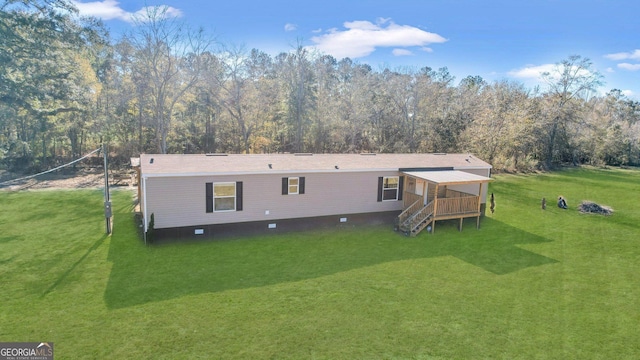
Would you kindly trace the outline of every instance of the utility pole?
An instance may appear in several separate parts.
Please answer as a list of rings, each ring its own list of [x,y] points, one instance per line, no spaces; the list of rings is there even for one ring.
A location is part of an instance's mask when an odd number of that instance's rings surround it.
[[[106,224],[106,234],[111,234],[112,227],[111,226],[112,211],[111,206],[109,187],[108,172],[108,152],[107,146],[104,142],[102,146],[104,165],[104,209]]]

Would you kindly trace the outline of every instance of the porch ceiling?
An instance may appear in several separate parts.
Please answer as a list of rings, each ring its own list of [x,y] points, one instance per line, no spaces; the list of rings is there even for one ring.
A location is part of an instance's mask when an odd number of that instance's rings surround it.
[[[474,184],[488,182],[492,180],[491,178],[456,170],[449,170],[445,171],[426,171],[402,172],[406,175],[416,178],[422,179],[433,183],[446,185],[467,184]]]

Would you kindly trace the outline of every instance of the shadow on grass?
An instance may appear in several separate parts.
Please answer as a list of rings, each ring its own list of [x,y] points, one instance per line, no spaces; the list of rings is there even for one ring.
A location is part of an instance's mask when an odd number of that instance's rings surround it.
[[[108,236],[105,234],[93,243],[93,245],[72,265],[50,286],[42,294],[41,298],[43,298],[61,284],[78,266],[95,250],[100,247],[104,241]]]
[[[5,243],[7,243],[13,241],[17,241],[23,239],[23,236],[17,235],[13,235],[9,236],[0,236],[0,244]]]
[[[0,265],[8,264],[12,262],[13,262],[13,261],[17,256],[13,255],[15,256],[9,257],[10,258],[0,260]]]
[[[632,186],[637,187],[638,185],[637,178],[629,173],[621,172],[620,168],[594,168],[584,169],[578,168],[576,169],[570,169],[557,172],[557,174],[572,181],[589,182],[603,185],[604,186],[611,186],[612,183],[617,183],[621,186]]]
[[[519,248],[516,244],[530,244],[550,242],[544,238],[525,232],[489,218],[484,218],[481,231],[470,225],[461,232],[455,231],[455,224],[439,223],[437,233],[408,238],[393,232],[390,227],[360,228],[318,231],[272,236],[265,236],[215,242],[185,243],[146,247],[135,238],[135,224],[127,231],[113,231],[108,258],[113,264],[105,295],[105,302],[109,308],[121,308],[189,295],[265,286],[316,278],[394,261],[452,256],[497,275],[508,274],[523,269],[558,262],[553,259]]]
[[[48,288],[44,292],[40,297],[43,298],[58,287],[86,258],[104,242],[108,235],[104,234],[104,235],[95,241],[93,245],[72,265]]]
[[[429,251],[432,256],[443,256],[450,255],[497,275],[504,275],[527,268],[548,264],[557,263],[558,261],[524,249],[516,245],[545,243],[551,241],[539,236],[508,225],[490,218],[484,218],[482,224],[482,228],[479,232],[469,225],[464,231],[450,236],[427,238]],[[447,223],[451,231],[455,231],[457,220]],[[438,223],[439,232],[444,227]]]

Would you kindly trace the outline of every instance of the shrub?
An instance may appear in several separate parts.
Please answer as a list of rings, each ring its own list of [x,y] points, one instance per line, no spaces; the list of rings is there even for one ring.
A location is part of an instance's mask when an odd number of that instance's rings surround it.
[[[150,217],[149,226],[146,233],[146,241],[148,244],[152,244],[154,240],[154,213],[152,213]]]

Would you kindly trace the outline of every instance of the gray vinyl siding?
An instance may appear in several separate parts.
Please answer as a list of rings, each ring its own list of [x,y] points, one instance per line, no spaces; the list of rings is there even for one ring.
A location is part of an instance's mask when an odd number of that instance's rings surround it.
[[[402,201],[377,201],[378,176],[398,176],[399,172],[332,172],[323,173],[260,174],[252,175],[226,176],[170,177],[151,177],[146,179],[146,214],[147,220],[154,213],[155,228],[162,228],[272,220],[375,212],[398,211],[402,210]],[[206,213],[205,184],[209,182],[238,182],[243,181],[243,211]],[[305,176],[305,194],[291,195],[282,195],[282,176]]]

